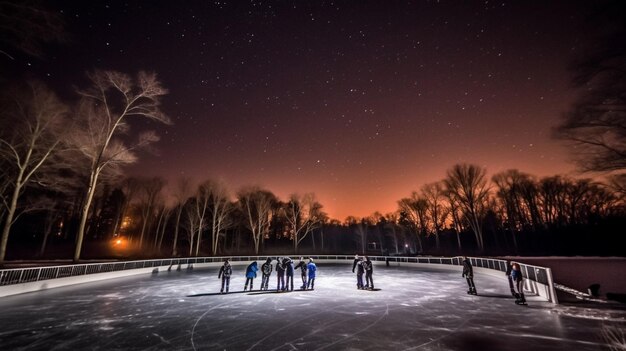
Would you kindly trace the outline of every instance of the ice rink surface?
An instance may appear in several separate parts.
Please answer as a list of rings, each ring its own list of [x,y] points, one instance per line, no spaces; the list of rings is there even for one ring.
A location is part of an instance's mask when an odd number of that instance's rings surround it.
[[[591,312],[585,308],[557,306],[529,297],[529,306],[517,306],[509,293],[506,279],[482,275],[474,277],[479,296],[466,295],[467,287],[460,268],[456,271],[403,267],[374,266],[374,282],[379,291],[357,291],[355,277],[348,265],[329,265],[319,263],[315,291],[273,292],[243,292],[245,266],[234,266],[230,294],[220,295],[216,268],[176,271],[118,279],[8,297],[0,298],[0,344],[2,350],[603,350],[608,348],[601,332],[603,325],[624,327],[624,323],[611,312]],[[276,276],[274,271],[269,288],[276,288]],[[301,280],[297,272],[294,287],[299,288]],[[255,289],[260,288],[260,275],[255,281]]]

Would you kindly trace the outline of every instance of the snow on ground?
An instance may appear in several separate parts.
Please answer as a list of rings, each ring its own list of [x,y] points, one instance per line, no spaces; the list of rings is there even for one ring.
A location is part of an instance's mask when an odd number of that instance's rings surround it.
[[[401,267],[375,267],[374,281],[379,291],[361,291],[356,289],[354,276],[347,265],[331,265],[319,264],[315,290],[284,293],[266,292],[243,292],[243,267],[236,267],[231,282],[231,294],[220,295],[216,269],[196,269],[192,271],[170,272],[105,281],[3,298],[0,302],[0,344],[5,349],[39,350],[93,349],[102,350],[217,350],[471,350],[482,349],[519,350],[521,345],[528,350],[601,350],[607,348],[601,332],[603,326],[624,327],[624,311],[607,309],[601,313],[574,306],[557,306],[529,297],[529,306],[516,306],[509,294],[506,279],[480,275],[475,278],[479,296],[466,295],[467,287],[460,271],[454,271]],[[604,313],[611,318],[589,318]],[[300,278],[296,274],[294,286],[299,287]],[[256,279],[255,288],[260,287],[260,279]],[[271,286],[275,286],[275,274]]]

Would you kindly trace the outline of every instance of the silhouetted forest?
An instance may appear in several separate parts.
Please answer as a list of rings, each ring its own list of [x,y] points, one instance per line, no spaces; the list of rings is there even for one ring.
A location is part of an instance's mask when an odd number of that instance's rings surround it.
[[[208,180],[195,187],[183,179],[166,194],[166,182],[159,178],[127,178],[119,187],[105,186],[99,191],[87,222],[85,258],[187,256],[261,254],[340,254],[367,253],[373,255],[448,255],[469,253],[496,255],[510,254],[529,255],[624,255],[620,245],[626,223],[623,184],[616,178],[612,184],[605,184],[586,179],[575,179],[559,176],[537,178],[513,169],[487,178],[485,169],[472,165],[454,165],[440,182],[425,185],[405,198],[398,200],[398,210],[392,213],[375,213],[365,218],[349,217],[342,221],[328,218],[313,194],[295,195],[282,201],[268,190],[256,187],[245,187],[232,197],[221,183]],[[13,225],[8,258],[54,257],[69,258],[74,246],[82,198],[72,193],[32,191],[25,193],[25,198],[49,197],[52,206],[23,214]]]

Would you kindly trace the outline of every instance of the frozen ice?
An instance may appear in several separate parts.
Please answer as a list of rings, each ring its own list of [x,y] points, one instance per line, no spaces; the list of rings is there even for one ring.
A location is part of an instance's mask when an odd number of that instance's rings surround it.
[[[607,348],[601,332],[603,325],[624,326],[623,311],[609,311],[610,318],[601,318],[603,313],[573,306],[556,306],[535,297],[528,297],[529,306],[515,306],[504,275],[500,278],[477,274],[475,278],[478,296],[468,295],[466,282],[457,271],[404,267],[375,266],[374,281],[377,291],[356,290],[356,278],[350,266],[319,263],[315,290],[283,293],[261,291],[243,292],[245,266],[235,266],[230,286],[231,294],[219,294],[220,286],[216,268],[163,272],[86,284],[2,298],[0,302],[0,344],[4,350],[18,349],[25,350],[113,349],[138,350],[526,350],[601,350]],[[277,286],[274,273],[269,288]],[[297,274],[294,281],[297,289],[301,277]]]

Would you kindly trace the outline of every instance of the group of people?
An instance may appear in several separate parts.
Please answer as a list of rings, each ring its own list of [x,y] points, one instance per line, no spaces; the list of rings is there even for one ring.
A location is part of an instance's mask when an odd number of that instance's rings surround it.
[[[520,265],[518,263],[507,261],[507,269],[505,273],[507,277],[509,284],[511,294],[516,299],[515,304],[526,304],[526,302],[523,290],[524,285],[523,282],[524,277],[523,277]],[[469,258],[465,257],[463,259],[463,270],[462,275],[467,281],[469,289],[467,292],[468,294],[477,295],[476,288],[473,279],[473,269]]]
[[[277,277],[277,291],[293,291],[294,287],[293,278],[294,280],[294,272],[300,268],[302,283],[300,290],[314,289],[317,267],[310,257],[307,263],[302,256],[296,267],[290,257],[276,258],[277,262],[275,266]],[[228,259],[226,259],[218,274],[218,279],[221,278],[222,282],[220,293],[229,293],[230,278],[232,274],[232,268]],[[270,277],[274,269],[273,259],[268,257],[266,261],[261,267],[262,278],[260,290],[268,290]],[[246,279],[243,291],[247,291],[249,286],[251,292],[254,288],[253,285],[259,269],[257,261],[254,261],[247,266],[245,273]]]
[[[369,290],[374,290],[373,275],[373,265],[371,261],[368,256],[360,257],[357,253],[353,262],[352,273],[356,271],[357,279],[357,289],[362,290],[362,289]],[[364,285],[363,278],[364,273],[366,281]]]
[[[314,289],[317,266],[310,257],[307,263],[302,256],[296,266],[290,257],[277,258],[275,268],[277,276],[277,284],[276,291],[294,291],[294,272],[300,268],[302,284],[300,290]],[[356,274],[358,290],[374,290],[373,273],[373,265],[368,256],[360,257],[357,253],[353,262],[352,272]],[[526,302],[523,290],[523,277],[520,264],[507,261],[507,267],[506,274],[512,296],[516,299],[515,304],[525,304]],[[467,294],[478,295],[473,278],[473,268],[469,258],[464,257],[462,262],[463,266],[462,277],[466,279],[468,286]],[[221,293],[228,293],[232,268],[227,258],[218,273],[218,278],[222,279]],[[273,258],[268,258],[261,268],[262,278],[260,290],[268,290],[270,277],[274,269]],[[258,267],[257,260],[247,266],[245,274],[246,280],[243,291],[248,291],[248,284],[252,292],[254,280],[257,276]],[[365,282],[362,278],[365,274]]]

